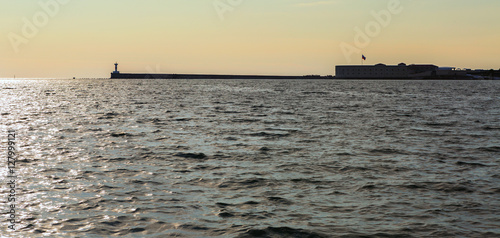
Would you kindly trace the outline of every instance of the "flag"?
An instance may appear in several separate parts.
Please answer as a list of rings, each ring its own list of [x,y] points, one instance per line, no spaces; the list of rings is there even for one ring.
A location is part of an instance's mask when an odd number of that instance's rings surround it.
[[[363,54],[362,56],[362,59],[365,60],[366,60],[366,58]]]

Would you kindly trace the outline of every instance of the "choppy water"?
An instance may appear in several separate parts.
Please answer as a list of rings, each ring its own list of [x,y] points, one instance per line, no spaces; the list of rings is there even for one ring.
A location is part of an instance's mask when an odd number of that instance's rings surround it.
[[[19,80],[0,81],[2,156],[7,153],[6,131],[9,127],[17,131],[20,156],[18,166],[22,180],[18,181],[18,214],[20,222],[15,233],[7,230],[7,170],[4,158],[1,167],[1,234],[11,237],[101,237],[114,236],[139,237],[500,237],[500,81],[414,81],[186,80]]]

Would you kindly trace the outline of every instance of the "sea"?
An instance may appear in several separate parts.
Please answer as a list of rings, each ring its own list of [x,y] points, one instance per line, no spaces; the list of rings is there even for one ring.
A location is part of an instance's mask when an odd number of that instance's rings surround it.
[[[113,79],[79,80],[19,80],[0,80],[0,155],[0,237],[233,237],[237,238],[266,237],[278,238],[355,237],[500,237],[500,81],[310,80],[171,80],[148,79],[128,80]],[[16,162],[14,167],[8,164],[9,140],[14,142],[12,158]],[[9,134],[15,134],[15,140],[9,139]]]

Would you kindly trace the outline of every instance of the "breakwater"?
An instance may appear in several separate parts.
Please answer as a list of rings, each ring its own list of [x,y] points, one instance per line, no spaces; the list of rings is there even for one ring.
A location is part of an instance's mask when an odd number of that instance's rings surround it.
[[[173,79],[333,79],[333,76],[308,75],[300,76],[288,76],[266,75],[233,75],[211,74],[156,74],[134,73],[111,73],[111,79]]]

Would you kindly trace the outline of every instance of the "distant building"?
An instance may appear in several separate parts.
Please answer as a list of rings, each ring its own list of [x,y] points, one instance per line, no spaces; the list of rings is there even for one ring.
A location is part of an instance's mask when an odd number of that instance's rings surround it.
[[[343,79],[379,79],[383,78],[390,79],[404,79],[409,78],[409,70],[405,63],[401,63],[400,65],[394,66],[382,64],[362,66],[360,65],[354,65],[352,66],[348,65],[344,65],[336,66],[336,78]]]
[[[336,78],[339,79],[470,79],[465,70],[458,70],[453,67],[439,67],[435,65],[427,64],[417,64],[407,65],[403,63],[396,65],[387,65],[383,64],[371,65],[344,65],[336,66]]]
[[[417,74],[421,73],[437,71],[438,67],[439,66],[427,64],[418,65],[412,64],[413,65],[409,65],[408,67],[410,75],[413,74]]]
[[[458,70],[454,67],[439,67],[436,73],[437,76],[439,77],[450,78],[454,77],[455,78],[462,78],[467,77],[467,71],[463,70]]]

